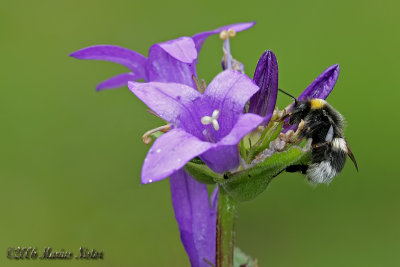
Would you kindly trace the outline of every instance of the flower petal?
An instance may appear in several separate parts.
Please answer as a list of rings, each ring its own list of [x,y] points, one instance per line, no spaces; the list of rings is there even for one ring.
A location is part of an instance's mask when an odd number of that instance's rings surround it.
[[[209,264],[203,259],[206,259],[215,265],[216,230],[216,212],[211,209],[209,200],[207,186],[198,182],[192,178],[183,170],[179,170],[170,177],[170,181],[172,201],[176,220],[177,220],[182,242],[189,257],[192,267],[209,267]]]
[[[141,78],[147,80],[146,69],[146,65],[147,59],[142,55],[134,51],[121,47],[113,45],[97,45],[84,48],[73,53],[69,55],[78,59],[93,60],[100,60],[109,61],[120,64],[128,68]]]
[[[231,70],[225,70],[216,76],[208,86],[204,93],[204,96],[208,97],[210,104],[216,109],[220,110],[225,109],[230,111],[234,113],[241,114],[246,103],[252,95],[256,93],[260,89],[250,78],[243,74],[239,72]]]
[[[326,99],[334,87],[338,78],[340,68],[338,64],[336,64],[331,66],[322,72],[306,89],[298,98],[298,100],[303,100],[315,98]]]
[[[212,193],[210,203],[211,201],[211,206],[212,210],[216,213],[217,212],[217,208],[218,196],[219,188],[217,184],[216,186]]]
[[[247,76],[236,71],[229,70],[225,70],[214,78],[205,91],[203,95],[207,100],[209,106],[214,110],[219,110],[220,113],[218,121],[220,125],[220,130],[215,133],[214,140],[219,140],[230,132],[233,126],[237,121],[239,115],[243,113],[244,106],[250,97],[259,90],[258,86],[249,78]]]
[[[232,145],[230,146],[215,146],[214,148],[210,149],[201,155],[200,154],[200,159],[205,163],[206,163],[208,167],[217,173],[222,173],[235,170],[239,164],[239,154],[238,150],[237,145]]]
[[[203,32],[196,34],[192,37],[196,45],[197,52],[198,50],[199,52],[205,40],[211,35],[215,34],[219,34],[221,31],[226,30],[232,29],[238,32],[246,30],[254,26],[256,22],[250,22],[246,23],[240,23],[223,26],[214,30],[205,32]]]
[[[197,58],[197,51],[195,48],[195,44],[192,38],[188,37],[182,37],[177,39],[168,41],[163,43],[156,44],[172,57],[184,63],[193,63]]]
[[[250,98],[249,112],[261,115],[267,120],[263,123],[267,125],[273,113],[276,103],[278,87],[278,66],[277,62],[276,57],[272,51],[268,49],[260,58],[255,71],[253,79],[255,83],[260,87],[260,90]]]
[[[129,73],[125,73],[117,75],[111,78],[100,83],[96,88],[98,91],[106,89],[113,89],[125,86],[127,86],[128,82],[131,81],[135,81],[141,78],[137,75],[131,72]]]
[[[182,83],[195,88],[195,84],[192,77],[197,75],[195,66],[197,59],[197,52],[193,40],[189,37],[183,37],[163,43],[153,45],[150,49],[149,53],[148,70],[149,81],[170,82]]]
[[[258,115],[249,113],[245,113],[247,114],[241,114],[238,119],[236,123],[230,133],[226,136],[219,142],[216,144],[221,145],[234,145],[238,144],[243,137],[244,137],[258,126],[263,122],[264,118]]]
[[[196,111],[192,107],[195,100],[201,97],[200,93],[192,88],[183,84],[173,83],[169,83],[151,82],[147,83],[129,82],[128,85],[129,89],[152,110],[163,119],[178,126],[183,122],[192,120],[190,119],[185,119],[192,117],[191,111]]]
[[[177,128],[170,131],[158,137],[149,151],[145,159],[142,170],[142,183],[145,184],[161,180],[181,169],[187,162],[211,148],[213,144],[199,140],[199,139],[181,129]]]
[[[233,170],[237,168],[239,164],[239,155],[237,145],[243,137],[253,130],[260,124],[264,121],[264,118],[255,114],[247,113],[239,116],[239,118],[230,133],[224,137],[218,142],[214,148],[210,149],[201,155],[200,157],[214,172],[221,173]]]
[[[335,85],[339,75],[340,68],[338,64],[336,64],[329,67],[320,74],[303,92],[297,99],[300,100],[312,99],[313,98],[326,99],[330,93],[333,89]],[[298,125],[287,125],[287,124],[283,126],[283,134],[290,130],[296,131]],[[290,120],[286,119],[286,123]]]

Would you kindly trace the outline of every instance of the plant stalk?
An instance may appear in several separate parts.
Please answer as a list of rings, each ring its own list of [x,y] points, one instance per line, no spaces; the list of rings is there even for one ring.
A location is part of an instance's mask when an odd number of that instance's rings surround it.
[[[236,210],[236,200],[235,202],[224,189],[223,187],[219,187],[219,191],[217,212],[216,247],[216,267],[232,267],[234,262],[233,259],[235,238],[234,225],[235,216]]]

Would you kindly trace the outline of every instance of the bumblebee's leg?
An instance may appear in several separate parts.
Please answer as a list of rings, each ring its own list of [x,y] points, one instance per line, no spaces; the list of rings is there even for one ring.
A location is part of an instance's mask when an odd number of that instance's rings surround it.
[[[295,133],[295,136],[298,136],[302,130],[303,130],[305,125],[305,121],[303,120],[301,120]]]
[[[302,135],[301,134],[304,128],[305,124],[304,120],[301,120],[296,131],[290,130],[285,133],[281,133],[279,134],[279,138],[287,143],[295,143],[301,140],[304,136]]]
[[[301,172],[302,174],[306,174],[308,167],[308,165],[293,165],[286,167],[286,172]]]
[[[273,118],[275,122],[280,122],[284,120],[288,117],[290,116],[289,110],[290,106],[289,106],[287,107],[281,111],[280,111],[277,106],[276,109],[274,111],[272,118]]]
[[[292,173],[295,172],[301,172],[302,174],[306,174],[308,167],[308,165],[291,165],[280,171],[272,177],[275,177],[282,173],[284,171]]]

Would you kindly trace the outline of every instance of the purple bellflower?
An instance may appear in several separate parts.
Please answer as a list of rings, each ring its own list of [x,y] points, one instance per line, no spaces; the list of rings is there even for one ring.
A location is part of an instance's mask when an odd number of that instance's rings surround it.
[[[155,44],[150,47],[148,58],[137,52],[121,47],[113,45],[98,45],[87,47],[70,54],[70,56],[80,59],[89,60],[100,60],[113,62],[125,66],[131,71],[127,73],[120,74],[98,84],[96,90],[111,89],[118,88],[127,85],[128,81],[136,81],[141,79],[147,82],[153,81],[166,82],[175,82],[185,84],[194,87],[192,75],[197,76],[195,66],[197,62],[197,56],[205,40],[212,35],[221,33],[221,31],[231,29],[238,32],[248,29],[254,26],[255,22],[241,23],[224,26],[214,30],[196,34],[192,37],[183,37],[162,43]]]
[[[215,77],[203,94],[190,87],[182,84],[153,82],[149,83],[141,83],[129,82],[129,89],[152,110],[162,118],[174,125],[174,129],[160,136],[154,143],[145,159],[142,171],[142,183],[149,183],[163,179],[179,170],[190,160],[198,156],[215,172],[220,173],[236,169],[239,163],[239,156],[237,145],[243,137],[255,128],[263,121],[262,117],[252,113],[242,114],[245,104],[253,94],[257,92],[259,88],[246,75],[230,70],[226,70]]]
[[[199,33],[191,37],[184,37],[151,46],[147,58],[139,53],[125,48],[113,45],[97,45],[85,48],[75,52],[69,55],[78,59],[91,60],[101,60],[113,62],[127,67],[130,71],[113,77],[99,84],[96,89],[98,90],[119,88],[127,85],[129,81],[143,80],[147,82],[172,82],[188,85],[192,91],[195,86],[192,77],[196,72],[197,56],[205,40],[211,35],[218,34],[222,31],[231,29],[238,32],[251,28],[256,22],[241,23],[224,26],[211,31]],[[211,207],[208,195],[207,186],[198,182],[181,169],[177,170],[170,175],[170,182],[172,202],[182,241],[192,266],[196,267],[210,266],[205,260],[215,265],[216,237],[216,207],[218,190],[214,191],[211,201]],[[178,131],[171,131],[173,135]],[[231,151],[235,149],[230,146]],[[211,158],[213,153],[209,152]],[[226,140],[227,144],[231,140]]]

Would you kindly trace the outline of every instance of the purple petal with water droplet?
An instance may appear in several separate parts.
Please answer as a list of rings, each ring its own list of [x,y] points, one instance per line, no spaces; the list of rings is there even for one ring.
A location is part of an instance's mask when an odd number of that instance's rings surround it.
[[[189,257],[192,267],[210,267],[204,258],[215,265],[216,230],[216,212],[210,207],[207,186],[196,181],[185,172],[181,170],[173,174],[170,178],[171,193],[173,206],[181,237],[182,242]]]
[[[200,140],[192,135],[181,129],[177,128],[170,131],[158,137],[149,151],[144,162],[142,170],[142,183],[145,184],[161,180],[181,169],[187,162],[211,148],[213,145],[212,143],[204,142]]]
[[[196,111],[193,107],[193,102],[202,96],[199,92],[188,86],[183,84],[173,83],[169,83],[151,82],[147,83],[129,82],[128,85],[129,89],[152,110],[163,119],[178,126],[182,125],[183,122],[191,122],[192,112]]]

